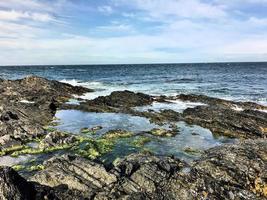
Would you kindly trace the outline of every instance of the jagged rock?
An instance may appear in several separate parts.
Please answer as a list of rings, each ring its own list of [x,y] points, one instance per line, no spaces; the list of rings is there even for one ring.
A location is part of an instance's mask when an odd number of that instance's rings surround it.
[[[174,99],[178,99],[183,101],[198,102],[204,103],[213,106],[220,107],[224,107],[232,109],[236,108],[236,106],[237,106],[244,110],[264,109],[266,110],[267,109],[266,106],[260,105],[256,103],[252,102],[236,102],[222,99],[211,97],[204,95],[186,94],[179,94],[181,95],[177,95]]]
[[[45,134],[43,126],[50,122],[55,114],[58,107],[69,98],[71,98],[73,94],[80,95],[86,92],[91,92],[92,90],[81,87],[75,87],[68,84],[58,82],[58,81],[49,80],[44,78],[34,76],[30,76],[23,79],[17,80],[4,80],[0,81],[0,91],[2,91],[0,97],[0,142],[4,145],[0,148],[10,147],[17,144],[22,144],[34,139],[39,138]]]
[[[70,97],[72,95],[70,94],[75,94],[80,95],[86,92],[92,92],[92,90],[81,87],[75,87],[69,84],[63,83],[57,82],[59,81],[50,80],[43,78],[35,76],[29,76],[27,77],[22,79],[11,81],[12,80],[7,80],[0,82],[0,89],[2,89],[5,91],[1,94],[5,96],[10,96],[15,97],[19,99],[25,98],[30,101],[34,101],[42,96],[46,96],[50,98],[53,97],[66,96]]]
[[[59,157],[53,158],[49,160],[45,163],[45,170],[38,172],[32,179],[32,181],[35,181],[41,184],[46,185],[51,187],[55,187],[61,185],[67,185],[70,190],[77,190],[83,193],[84,197],[89,197],[95,194],[96,191],[100,191],[116,182],[117,180],[116,176],[106,171],[103,165],[78,157],[67,155],[62,156],[64,157]]]
[[[233,145],[227,145],[220,147],[216,147],[209,150],[200,158],[200,160],[195,162],[189,173],[184,173],[178,172],[169,183],[168,187],[166,187],[164,191],[172,191],[174,196],[178,199],[245,199],[267,199],[267,140],[261,139],[259,140],[249,140]]]
[[[102,104],[113,107],[130,107],[147,105],[151,104],[153,101],[152,97],[148,95],[141,93],[136,93],[129,91],[125,90],[127,91],[118,91],[112,92],[109,96],[99,97],[91,101],[96,104]]]
[[[43,149],[53,147],[65,145],[70,145],[76,142],[77,140],[77,139],[74,135],[68,134],[62,132],[56,131],[55,131],[47,134],[44,139],[43,138],[38,147]]]
[[[187,164],[179,160],[168,157],[153,156],[152,154],[143,154],[134,154],[130,155],[123,159],[117,162],[114,168],[109,171],[114,174],[118,177],[118,180],[111,189],[100,192],[96,194],[95,199],[151,199],[149,195],[161,190],[162,187],[167,184],[170,179],[176,172],[180,170],[185,166]],[[155,199],[160,199],[158,195]]]
[[[194,108],[189,108],[184,111],[183,115],[186,122],[192,124],[196,124],[206,128],[210,129],[213,133],[232,137],[243,138],[267,138],[267,130],[265,129],[267,126],[267,115],[262,112],[236,111],[235,110],[212,106],[199,106]]]
[[[37,192],[37,199],[110,199],[171,199],[178,200],[209,199],[213,200],[220,199],[238,199],[243,200],[256,199],[267,199],[267,140],[263,139],[256,140],[248,140],[235,144],[216,147],[206,151],[201,158],[190,166],[179,160],[169,157],[156,156],[149,154],[132,154],[119,161],[108,172],[101,164],[74,156],[66,156],[53,158],[46,163],[46,169],[40,171],[32,177],[33,183]],[[16,174],[16,180],[21,180],[17,182],[9,181],[15,179],[2,179],[0,183],[0,188],[6,188],[8,184],[8,191],[12,182],[12,190],[20,191],[20,182],[23,182],[23,187],[27,187],[28,183]],[[15,172],[8,168],[8,173],[0,171],[0,179],[11,172]]]
[[[3,200],[35,200],[36,192],[33,184],[32,184],[28,182],[24,179],[15,171],[11,168],[5,167],[4,168],[0,168],[0,199]]]

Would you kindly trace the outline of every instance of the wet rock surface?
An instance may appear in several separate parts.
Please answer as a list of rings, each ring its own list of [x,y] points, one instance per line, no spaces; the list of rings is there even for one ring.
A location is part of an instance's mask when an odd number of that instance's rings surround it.
[[[2,80],[0,83],[0,89],[1,93],[0,98],[0,139],[1,149],[10,147],[15,145],[19,145],[31,140],[42,137],[45,133],[43,126],[50,122],[55,114],[57,109],[60,105],[74,94],[80,95],[86,92],[91,92],[91,90],[80,87],[74,87],[68,84],[33,76],[30,76],[20,80]]]
[[[241,111],[237,111],[230,109],[225,109],[220,107],[208,106],[198,106],[200,107],[186,109],[183,114],[184,120],[188,123],[192,124],[196,124],[209,129],[214,133],[217,134],[231,137],[244,138],[266,138],[267,134],[266,128],[267,126],[267,113],[263,113],[258,111],[254,111],[252,112],[248,110]]]

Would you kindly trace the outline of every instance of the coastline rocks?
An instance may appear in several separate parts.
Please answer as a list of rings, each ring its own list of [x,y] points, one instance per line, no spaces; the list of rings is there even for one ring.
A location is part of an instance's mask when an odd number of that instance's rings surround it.
[[[222,99],[211,97],[204,95],[186,94],[179,94],[181,95],[177,95],[174,99],[178,99],[183,101],[198,102],[204,103],[210,105],[212,105],[218,107],[225,107],[231,109],[244,110],[253,110],[258,109],[267,110],[267,107],[253,102],[236,102]]]
[[[117,184],[113,190],[116,191],[113,195],[118,196],[118,197],[122,194],[131,195],[137,193],[152,193],[158,191],[160,191],[162,187],[166,184],[168,184],[168,180],[171,178],[174,173],[182,169],[186,164],[178,159],[174,159],[170,157],[159,157],[148,153],[146,154],[138,153],[140,154],[133,154],[128,156],[124,159],[117,163],[113,170],[110,171],[115,171],[119,174],[122,181]]]
[[[31,184],[34,184],[38,199],[57,199],[92,199],[96,200],[103,199],[163,199],[178,200],[209,199],[213,200],[218,199],[237,199],[248,200],[253,199],[258,200],[267,198],[267,140],[263,139],[247,140],[236,144],[227,145],[210,149],[205,152],[200,159],[189,165],[177,159],[170,157],[155,156],[151,154],[132,154],[119,161],[112,167],[107,170],[102,164],[75,156],[67,155],[60,157],[54,157],[45,163],[45,169],[36,173],[31,179],[34,182],[30,183],[26,181],[9,168],[0,171],[0,188],[2,191],[16,191],[16,193],[10,192],[10,195],[25,195],[21,190],[21,181],[24,187],[28,187],[32,188]],[[14,172],[16,179],[5,177],[7,176],[13,176]],[[2,193],[5,195],[9,195],[9,193]],[[22,191],[29,192],[28,190]]]
[[[153,101],[152,97],[148,95],[141,93],[135,93],[130,91],[124,90],[126,91],[118,91],[112,92],[109,96],[105,96],[99,97],[91,101],[95,104],[98,105],[105,105],[117,108],[124,107],[131,107],[147,105],[151,104]]]
[[[107,96],[101,96],[95,99],[82,102],[78,105],[62,105],[63,110],[64,109],[75,109],[90,112],[120,112],[127,113],[132,111],[130,107],[142,106],[151,104],[153,102],[153,98],[151,96],[141,93],[136,93],[129,91],[125,90],[127,91],[116,91]]]
[[[72,86],[69,84],[63,83],[53,80],[49,80],[41,77],[33,76],[29,76],[22,79],[16,80],[5,80],[0,83],[0,89],[3,90],[2,95],[5,96],[12,96],[12,99],[21,99],[24,97],[29,101],[34,101],[42,96],[48,97],[56,97],[63,96],[68,97],[74,94],[80,95],[86,92],[92,92],[92,90],[81,87],[76,86]]]
[[[80,95],[86,92],[91,92],[92,90],[81,87],[76,87],[56,81],[34,76],[30,76],[23,79],[17,80],[4,80],[0,81],[0,89],[1,93],[0,98],[0,139],[1,149],[5,148],[9,148],[15,145],[20,145],[32,140],[42,137],[46,132],[43,127],[49,123],[53,118],[58,107],[74,94]]]
[[[15,112],[11,111],[4,111],[1,116],[0,123],[0,142],[2,146],[2,148],[4,147],[8,147],[13,146],[17,144],[21,144],[23,140],[24,141],[31,140],[40,136],[44,134],[44,131],[41,125],[37,124],[35,124],[31,119],[27,119],[27,118],[22,116],[18,117],[18,116]]]
[[[97,191],[102,190],[106,187],[108,187],[112,184],[117,181],[116,176],[106,171],[103,165],[93,162],[83,158],[67,155],[60,157],[56,157],[49,160],[45,164],[45,170],[39,172],[34,175],[31,180],[47,186],[54,187],[62,185],[67,185],[69,190],[77,190],[84,193],[83,194],[84,197],[89,197],[93,195]]]
[[[15,171],[11,168],[7,167],[2,167],[4,168],[0,168],[0,199],[3,200],[35,200],[36,192],[33,184],[28,182],[24,179]]]
[[[189,108],[184,111],[183,116],[185,121],[190,124],[196,124],[209,129],[215,134],[218,134],[231,137],[244,138],[267,138],[267,133],[266,129],[267,125],[267,114],[260,112],[255,112],[244,111],[240,112],[230,109],[226,109],[218,107],[210,106],[200,106],[193,108]]]
[[[74,135],[63,133],[58,131],[54,131],[47,134],[42,140],[39,145],[39,148],[43,149],[48,148],[55,147],[59,146],[70,145],[78,141],[76,137]]]
[[[202,198],[211,199],[263,199],[267,198],[267,141],[262,139],[260,140],[249,140],[236,144],[213,148],[207,151],[200,159],[194,163],[189,173],[184,175],[185,174],[178,173],[174,180],[170,185],[170,190],[177,188],[177,184],[183,182],[187,184],[181,185],[182,189],[176,192],[177,197],[181,196],[180,191],[185,190],[191,193],[192,199],[204,199]]]

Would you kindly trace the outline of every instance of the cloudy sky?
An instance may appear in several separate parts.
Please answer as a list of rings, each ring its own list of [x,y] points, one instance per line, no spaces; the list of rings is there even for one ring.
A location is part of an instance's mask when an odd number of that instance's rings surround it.
[[[52,64],[91,64],[114,63],[158,63],[189,62],[244,61],[267,61],[267,0],[0,0],[0,65]]]

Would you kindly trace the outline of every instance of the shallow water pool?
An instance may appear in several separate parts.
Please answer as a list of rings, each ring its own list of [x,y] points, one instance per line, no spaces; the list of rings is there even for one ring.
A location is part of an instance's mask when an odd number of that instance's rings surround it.
[[[86,127],[87,128],[92,128],[100,125],[103,129],[96,131],[97,135],[100,135],[110,130],[120,129],[123,130],[131,131],[135,133],[143,131],[148,131],[159,126],[155,124],[149,122],[147,118],[129,115],[130,114],[114,113],[97,113],[85,112],[74,110],[61,110],[56,113],[56,118],[58,119],[59,125],[55,126],[58,130],[79,134],[81,129]]]
[[[151,138],[151,141],[145,144],[143,148],[136,148],[129,144],[134,138],[119,139],[113,151],[104,156],[104,160],[112,161],[118,157],[122,157],[134,152],[137,152],[145,149],[149,150],[158,155],[173,155],[184,160],[191,161],[201,156],[201,152],[212,147],[218,146],[224,143],[233,143],[235,140],[224,137],[220,137],[214,136],[210,130],[196,125],[189,125],[184,122],[179,122],[175,123],[179,131],[175,137],[162,137],[154,136],[145,132],[149,131],[154,128],[163,128],[168,129],[169,125],[168,124],[161,127],[155,124],[149,122],[148,118],[133,116],[128,114],[116,113],[91,113],[74,110],[62,110],[57,112],[56,116],[59,120],[60,124],[54,128],[76,134],[79,134],[81,129],[85,127],[91,128],[102,125],[103,129],[96,131],[98,137],[110,130],[120,129],[130,131],[139,136],[146,136]]]
[[[155,141],[151,142],[144,146],[151,150],[155,153],[161,155],[173,155],[176,157],[183,159],[187,161],[191,161],[201,156],[201,152],[210,148],[221,145],[225,143],[232,143],[236,141],[235,139],[232,139],[221,136],[217,137],[213,135],[211,131],[205,128],[195,125],[189,125],[184,122],[178,122],[177,125],[179,127],[180,133],[174,137],[168,138],[159,138]]]

